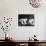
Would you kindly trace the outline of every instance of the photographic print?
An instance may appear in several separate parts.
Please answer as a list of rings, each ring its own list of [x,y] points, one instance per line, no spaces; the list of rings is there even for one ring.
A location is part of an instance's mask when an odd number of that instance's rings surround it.
[[[18,25],[21,26],[34,26],[34,14],[18,14]]]

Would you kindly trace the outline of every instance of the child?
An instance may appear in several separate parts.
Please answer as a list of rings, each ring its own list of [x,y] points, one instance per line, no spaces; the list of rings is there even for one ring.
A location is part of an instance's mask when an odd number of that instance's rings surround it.
[[[35,40],[33,41],[38,41],[36,35],[33,36],[35,37],[31,37]]]

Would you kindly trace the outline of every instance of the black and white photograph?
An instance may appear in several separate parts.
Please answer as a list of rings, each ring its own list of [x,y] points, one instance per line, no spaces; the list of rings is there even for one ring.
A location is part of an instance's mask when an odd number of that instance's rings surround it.
[[[35,21],[34,23],[35,20],[34,19],[34,14],[18,14],[18,25],[21,26],[34,26]]]

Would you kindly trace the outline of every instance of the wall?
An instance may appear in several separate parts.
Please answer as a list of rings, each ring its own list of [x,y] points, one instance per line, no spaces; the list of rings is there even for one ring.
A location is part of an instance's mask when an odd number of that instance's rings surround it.
[[[44,27],[45,25],[44,32],[44,39],[46,39],[46,14],[45,16],[45,22]]]
[[[13,37],[15,37],[17,40],[26,40],[29,39],[29,37],[31,37],[35,34],[37,35],[37,37],[39,40],[44,40],[45,39],[45,35],[46,33],[45,33],[45,28],[44,27],[45,27],[45,21],[44,20],[45,20],[45,16],[44,15],[46,15],[45,11],[46,12],[46,6],[44,4],[42,5],[44,7],[34,8],[30,6],[29,1],[28,0],[0,0],[0,19],[1,19],[1,17],[7,16],[6,17],[12,17],[13,19],[12,25],[10,31],[7,32],[10,33]],[[34,14],[35,15],[35,26],[34,27],[20,27],[18,26],[18,14]],[[2,36],[0,36],[0,39],[5,39]],[[0,35],[2,35],[2,33],[4,34],[2,31],[0,31],[1,32]],[[44,34],[45,33],[45,34]]]

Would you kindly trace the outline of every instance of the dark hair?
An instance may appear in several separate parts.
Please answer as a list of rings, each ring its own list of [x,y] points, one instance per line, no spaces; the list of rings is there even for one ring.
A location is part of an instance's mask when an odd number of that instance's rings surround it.
[[[36,35],[33,36],[36,37]]]

